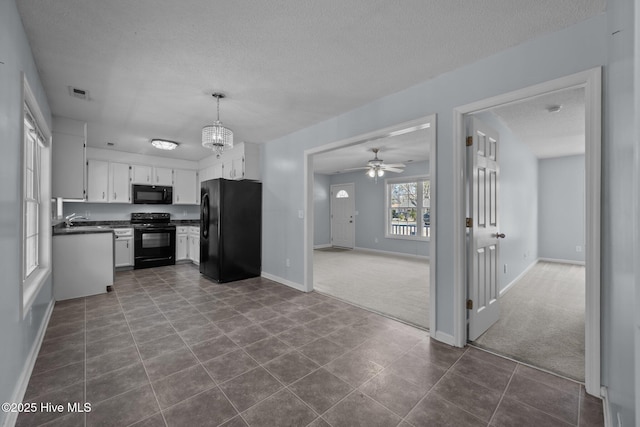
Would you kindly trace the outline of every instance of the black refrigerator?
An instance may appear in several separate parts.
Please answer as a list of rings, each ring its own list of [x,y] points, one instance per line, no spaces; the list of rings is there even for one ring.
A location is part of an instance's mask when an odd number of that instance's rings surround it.
[[[256,181],[240,180],[212,179],[201,183],[200,243],[200,273],[220,283],[261,276],[261,234],[262,184]]]

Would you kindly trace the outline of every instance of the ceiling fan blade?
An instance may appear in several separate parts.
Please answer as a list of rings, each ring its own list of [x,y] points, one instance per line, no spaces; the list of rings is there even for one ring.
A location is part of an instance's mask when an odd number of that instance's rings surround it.
[[[371,169],[367,166],[363,167],[361,167],[351,168],[343,169],[343,171],[347,171],[362,170]]]
[[[399,173],[401,173],[405,171],[402,169],[396,168],[392,168],[386,167],[382,169],[385,171]]]
[[[402,168],[406,167],[406,165],[401,163],[396,163],[394,164],[383,164],[383,167]]]

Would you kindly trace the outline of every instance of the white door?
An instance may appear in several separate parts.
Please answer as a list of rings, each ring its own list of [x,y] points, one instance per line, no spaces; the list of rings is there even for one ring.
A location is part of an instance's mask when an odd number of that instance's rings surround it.
[[[332,246],[348,248],[353,248],[355,243],[355,210],[354,187],[353,183],[348,184],[332,185],[331,188],[331,236]]]
[[[469,230],[468,249],[468,303],[469,327],[468,340],[475,340],[500,318],[498,274],[499,240],[505,236],[500,233],[498,217],[498,180],[499,176],[498,155],[499,136],[497,132],[473,117],[469,127],[472,144],[468,149],[469,180],[469,205],[468,214],[470,218],[467,225]]]

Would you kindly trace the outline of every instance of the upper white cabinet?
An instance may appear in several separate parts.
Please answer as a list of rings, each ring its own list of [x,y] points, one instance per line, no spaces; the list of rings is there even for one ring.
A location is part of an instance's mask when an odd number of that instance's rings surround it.
[[[131,191],[129,174],[130,170],[128,164],[104,161],[100,160],[90,159],[87,163],[88,186],[87,201],[97,203],[130,203],[130,191]]]
[[[147,165],[131,165],[131,179],[133,184],[145,184],[152,185],[152,167]]]
[[[167,186],[171,186],[173,181],[173,171],[171,168],[155,167],[148,165],[136,165],[132,165],[132,178],[131,182],[134,184],[160,185]]]
[[[88,160],[87,165],[88,182],[87,195],[87,201],[97,203],[108,203],[109,183],[109,162],[100,160]]]
[[[261,180],[260,167],[260,150],[259,145],[241,142],[229,150],[223,152],[219,158],[215,160],[213,164],[205,168],[200,171],[200,182],[211,179],[222,178],[236,180],[246,179],[257,180]]]
[[[198,204],[198,192],[199,194],[197,172],[192,170],[174,169],[173,196],[173,204]]]
[[[79,200],[85,199],[87,190],[86,171],[86,123],[61,117],[53,117],[52,145],[52,196]]]
[[[169,168],[154,167],[153,170],[154,182],[152,182],[152,185],[156,185],[171,186],[173,183],[173,169]]]
[[[111,162],[109,168],[109,182],[110,186],[109,191],[109,202],[114,203],[130,203],[131,201],[130,168],[129,164]]]

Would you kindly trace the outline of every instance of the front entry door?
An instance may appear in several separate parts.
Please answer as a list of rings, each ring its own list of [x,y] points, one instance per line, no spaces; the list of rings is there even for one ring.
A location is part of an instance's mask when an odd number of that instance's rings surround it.
[[[348,184],[332,185],[331,188],[331,238],[332,246],[334,246],[353,249],[355,242],[355,225],[354,220],[355,210],[354,187],[353,183]]]
[[[467,228],[469,232],[468,247],[468,301],[467,305],[469,326],[468,339],[472,341],[476,339],[498,320],[500,315],[498,275],[499,255],[499,239],[505,237],[499,230],[498,193],[499,172],[498,159],[499,136],[497,132],[473,117],[468,127],[473,144],[468,148],[469,187]]]

